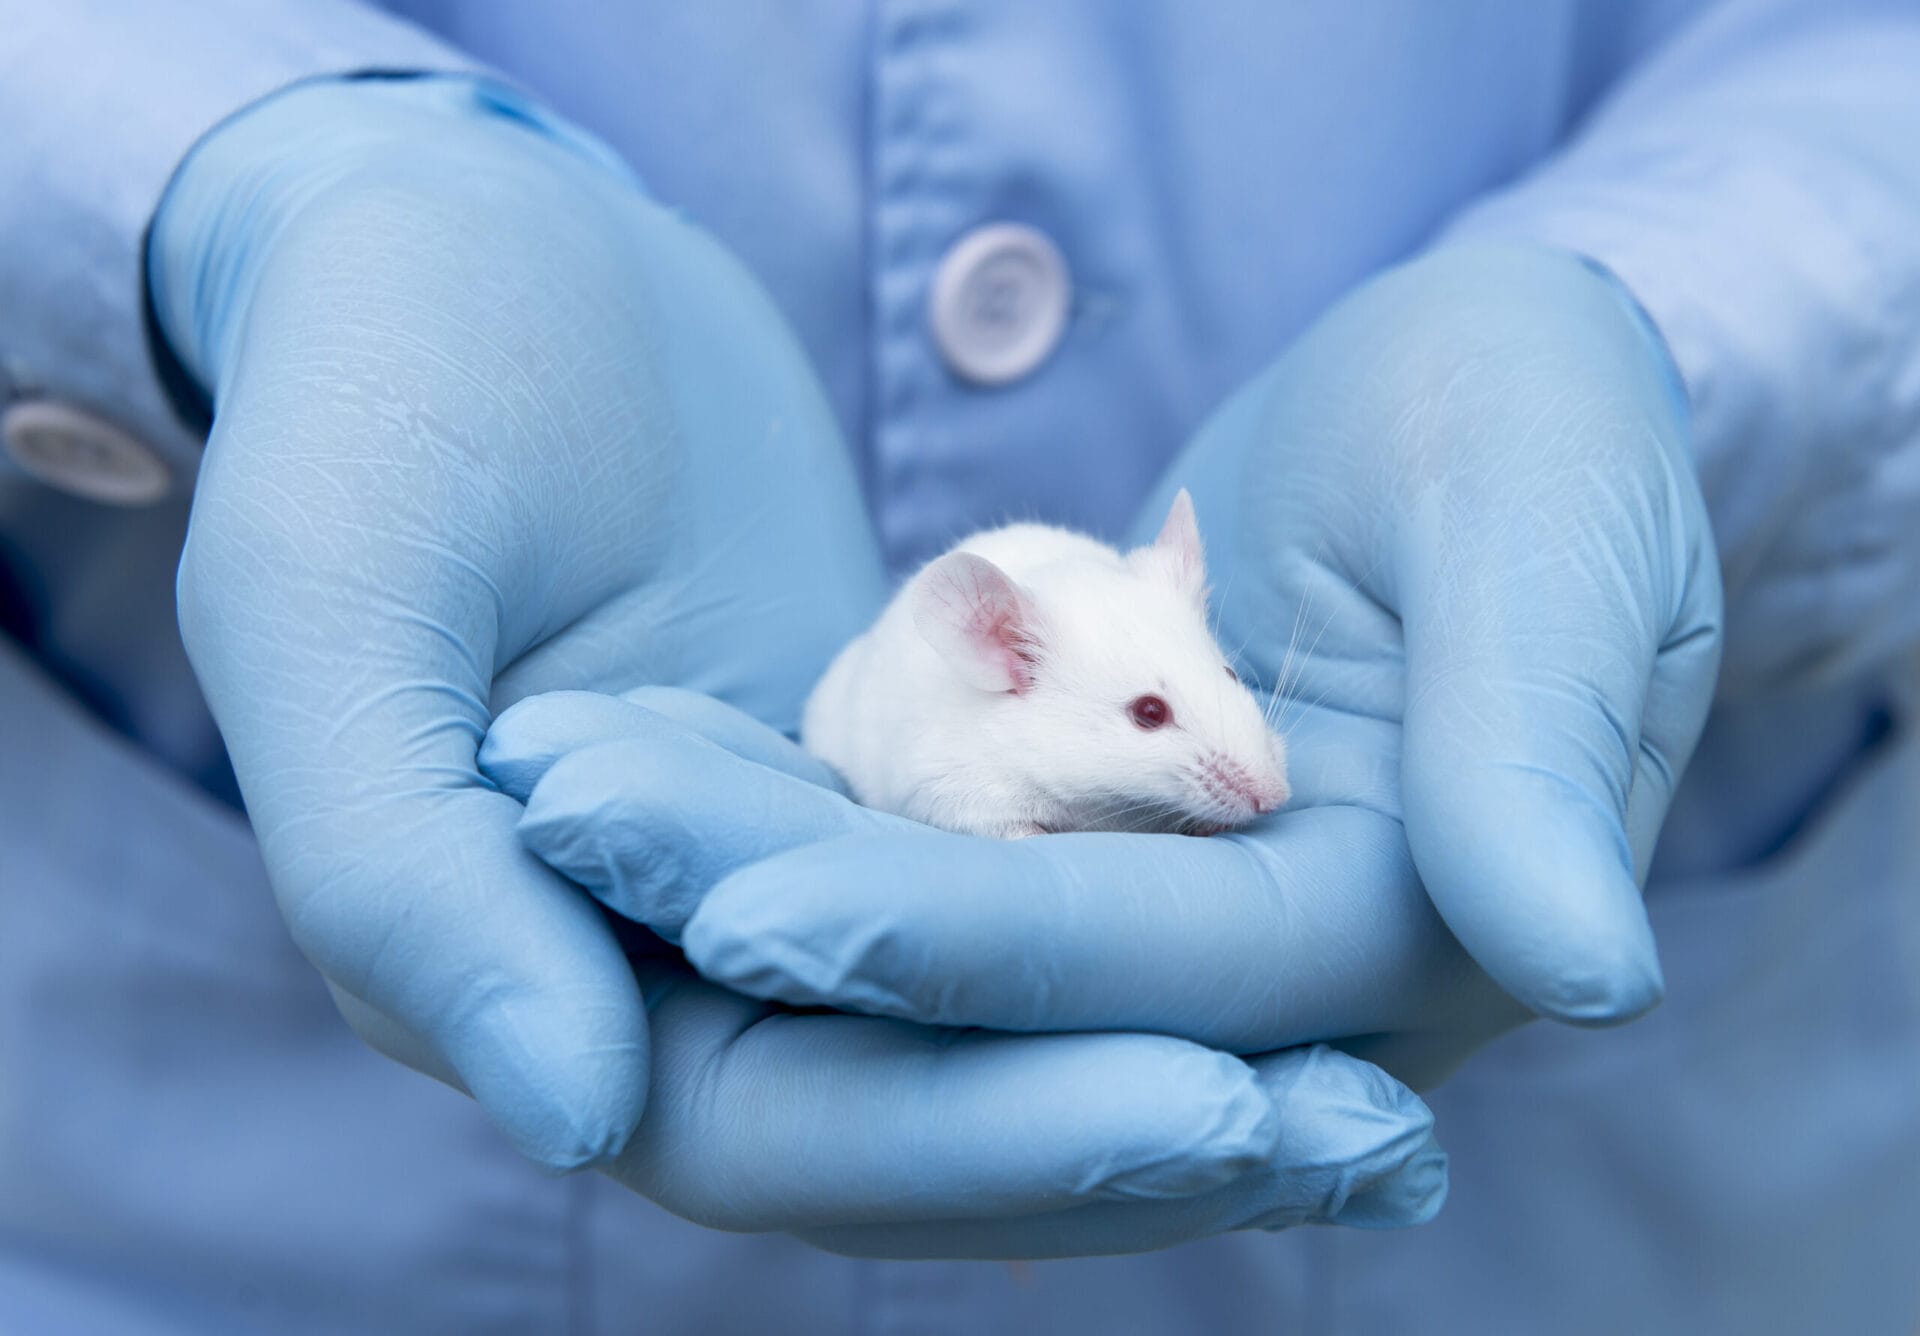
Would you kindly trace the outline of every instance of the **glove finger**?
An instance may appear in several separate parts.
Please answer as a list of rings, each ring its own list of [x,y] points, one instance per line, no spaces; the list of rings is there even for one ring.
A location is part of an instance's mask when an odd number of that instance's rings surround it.
[[[1650,686],[1626,814],[1626,829],[1634,857],[1636,880],[1643,885],[1680,775],[1684,772],[1713,702],[1723,641],[1719,573],[1711,552],[1702,552],[1689,579],[1689,598],[1680,620],[1658,653]]]
[[[1132,1029],[1170,1033],[1233,1051],[1257,1052],[1310,1040],[1466,1020],[1478,1035],[1491,1033],[1523,1017],[1457,948],[1415,879],[1396,823],[1367,809],[1335,807],[1282,815],[1250,847],[1173,837],[1083,836],[1007,842],[952,836],[859,808],[824,790],[718,752],[698,738],[655,729],[652,743],[604,742],[571,753],[549,770],[534,792],[521,830],[531,849],[619,912],[679,941],[696,913],[702,934],[686,945],[710,977],[755,996],[939,1023],[1026,1031]],[[716,885],[723,903],[701,908]]]
[[[1014,1219],[954,1219],[799,1230],[801,1237],[832,1252],[875,1258],[1044,1258],[1125,1254],[1163,1248],[1233,1230],[1277,1230],[1310,1223],[1393,1229],[1425,1223],[1437,1213],[1447,1193],[1447,1163],[1431,1131],[1431,1117],[1417,1098],[1376,1069],[1320,1046],[1265,1056],[1252,1062],[1262,1088],[1274,1103],[1282,1132],[1272,1152],[1258,1169],[1206,1194],[1166,1202],[1100,1202]]]
[[[1462,334],[1482,341],[1482,355],[1507,369],[1506,392],[1437,402],[1422,429],[1430,444],[1405,479],[1388,563],[1408,657],[1402,799],[1415,862],[1447,924],[1487,971],[1532,1008],[1573,1023],[1611,1023],[1635,1017],[1659,1001],[1664,987],[1635,872],[1644,859],[1628,829],[1628,806],[1648,729],[1657,656],[1694,601],[1703,548],[1704,520],[1686,469],[1683,413],[1656,343],[1624,293],[1556,262],[1531,274],[1565,319],[1549,328],[1512,324],[1501,310]],[[1482,469],[1459,440],[1528,441],[1529,448]],[[1647,788],[1635,835],[1657,827],[1658,792]]]
[[[836,792],[845,793],[844,783],[832,767],[803,749],[796,741],[738,708],[705,693],[676,687],[647,685],[624,692],[622,699],[685,725],[736,756],[799,778]]]
[[[430,1050],[528,1157],[557,1168],[589,1163],[617,1152],[640,1119],[647,1081],[647,1028],[632,971],[594,903],[522,848],[515,830],[522,807],[486,785],[476,769],[497,601],[482,573],[456,565],[421,574],[419,547],[405,538],[259,506],[260,488],[234,488],[226,473],[258,463],[237,447],[208,455],[180,580],[181,621],[193,662],[231,751],[279,905],[296,943],[337,989],[363,1001]],[[295,615],[265,621],[257,603],[222,596],[247,579],[265,581],[312,599]]]
[[[406,826],[393,833],[413,847],[402,857],[383,847],[358,865],[355,876],[292,880],[295,898],[283,896],[297,940],[322,969],[335,991],[363,999],[415,1043],[375,1042],[403,1059],[422,1046],[438,1057],[420,1068],[470,1093],[524,1154],[549,1167],[572,1168],[602,1160],[623,1145],[645,1106],[648,1066],[647,1021],[625,956],[588,899],[518,847],[506,798],[488,795],[497,806],[444,802],[428,816],[434,829]],[[458,842],[437,838],[443,828],[461,831]]]
[[[745,867],[710,891],[685,929],[683,948],[705,976],[744,993],[800,1005],[827,1005],[930,1023],[1025,1031],[1125,1029],[1170,1033],[1234,1052],[1259,1052],[1312,1040],[1442,1024],[1469,1007],[1513,1011],[1447,933],[1415,875],[1396,822],[1361,808],[1317,808],[1271,818],[1254,833],[1206,838],[1102,834],[1047,836],[1008,842],[963,838],[919,829],[856,835],[818,843]]]
[[[526,698],[505,709],[493,721],[479,753],[480,770],[506,793],[524,803],[547,771],[560,759],[586,746],[625,740],[645,745],[692,732],[740,758],[837,792],[841,785],[832,770],[780,733],[709,695],[678,688],[651,685],[617,697],[586,691],[556,691]]]
[[[324,980],[337,1009],[342,1017],[362,1040],[379,1053],[463,1093],[469,1094],[459,1076],[438,1052],[416,1032],[402,1025],[390,1016],[350,993],[331,980]]]
[[[1407,616],[1409,674],[1402,802],[1416,864],[1449,927],[1490,974],[1535,1011],[1573,1022],[1604,1023],[1629,1019],[1657,1003],[1664,989],[1640,891],[1671,797],[1710,707],[1719,641],[1717,627],[1705,617],[1682,619],[1660,649],[1646,626],[1619,614],[1630,599],[1618,568],[1596,560],[1585,589],[1568,590],[1564,571],[1552,600],[1514,585],[1494,594],[1453,590],[1453,602],[1502,606],[1489,622],[1525,622],[1526,631],[1460,625],[1449,613]]]
[[[1252,1068],[1235,1058],[1167,1037],[1123,1034],[1018,1036],[924,1028],[890,1020],[779,1011],[701,981],[682,966],[640,966],[657,1054],[650,1103],[639,1131],[609,1173],[679,1215],[720,1229],[762,1230],[1016,1216],[1098,1202],[1175,1200],[1215,1191],[1268,1165],[1284,1132],[1272,1099]],[[1416,1124],[1416,1112],[1397,1104],[1366,1114],[1396,1126]]]
[[[1657,1003],[1663,986],[1624,822],[1640,742],[1639,727],[1652,653],[1639,635],[1542,617],[1531,634],[1500,630],[1463,645],[1408,614],[1409,675],[1402,799],[1410,845],[1422,876],[1447,924],[1488,972],[1530,1007],[1563,1020],[1601,1022],[1629,1019]]]
[[[912,828],[912,823],[862,809],[828,788],[734,755],[682,727],[623,704],[635,713],[627,722],[648,735],[586,745],[553,762],[530,794],[519,831],[528,849],[617,912],[676,942],[701,898],[731,871],[797,846],[852,832]],[[527,731],[516,727],[495,731],[511,745]]]

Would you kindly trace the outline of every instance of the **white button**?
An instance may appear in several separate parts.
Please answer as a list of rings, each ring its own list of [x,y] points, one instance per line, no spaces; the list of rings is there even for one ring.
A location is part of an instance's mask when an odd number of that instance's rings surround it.
[[[0,437],[12,458],[30,474],[59,489],[97,502],[126,506],[144,505],[159,499],[169,490],[169,473],[161,459],[141,441],[101,417],[62,403],[46,400],[24,400],[10,405],[0,417]]]
[[[963,236],[943,258],[933,280],[930,317],[935,342],[948,366],[961,378],[986,386],[1003,385],[1031,373],[1053,350],[1065,329],[1072,286],[1063,255],[1044,234],[1026,225],[1001,223],[984,226]]]

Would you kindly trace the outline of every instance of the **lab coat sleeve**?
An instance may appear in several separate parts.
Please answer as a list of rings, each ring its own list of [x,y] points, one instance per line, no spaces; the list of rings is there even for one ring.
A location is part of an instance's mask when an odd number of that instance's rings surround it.
[[[1920,643],[1920,56],[1920,6],[1910,0],[1870,3],[1847,0],[1735,1],[1711,11],[1623,78],[1561,152],[1528,177],[1467,209],[1447,236],[1526,239],[1571,249],[1603,263],[1630,287],[1665,335],[1691,397],[1698,464],[1726,574],[1728,617],[1723,697],[1880,668]]]
[[[159,381],[142,334],[142,234],[173,169],[194,142],[221,119],[283,85],[308,77],[369,71],[460,71],[475,64],[424,31],[361,4],[330,0],[7,0],[0,37],[0,406],[42,397],[108,418],[158,451],[180,476],[190,472],[201,441],[174,413]]]

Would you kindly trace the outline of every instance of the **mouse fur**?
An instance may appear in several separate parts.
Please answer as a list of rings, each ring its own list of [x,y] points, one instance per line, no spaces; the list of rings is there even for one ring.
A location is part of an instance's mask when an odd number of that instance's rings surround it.
[[[1244,824],[1276,809],[1288,799],[1285,748],[1257,698],[1233,674],[1208,625],[1205,558],[1191,500],[1183,489],[1153,544],[1123,553],[1080,532],[1025,522],[973,534],[911,576],[873,625],[838,655],[806,703],[802,744],[838,770],[861,803],[956,832],[1010,838],[1085,829],[1206,833]]]

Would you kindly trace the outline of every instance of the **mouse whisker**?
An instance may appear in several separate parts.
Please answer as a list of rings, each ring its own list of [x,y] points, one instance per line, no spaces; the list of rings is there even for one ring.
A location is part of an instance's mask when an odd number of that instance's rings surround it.
[[[1306,712],[1318,707],[1336,685],[1332,682],[1289,719],[1285,710],[1298,702],[1292,690],[1297,682],[1284,689],[1276,689],[1276,697],[1287,697],[1279,719],[1271,726],[1285,738],[1288,729]],[[1382,547],[1357,579],[1350,582],[1350,587],[1373,602],[1389,615],[1393,615],[1368,589],[1368,584],[1384,562],[1386,550]],[[1306,667],[1325,632],[1335,616],[1335,609],[1329,609],[1327,618],[1300,659],[1299,677],[1304,678]],[[1314,564],[1316,571],[1325,572],[1325,562],[1317,556]],[[1289,662],[1294,658],[1291,646],[1287,658]],[[1308,601],[1312,598],[1309,588]]]
[[[1158,798],[1130,798],[1124,795],[1117,795],[1095,809],[1094,814],[1097,819],[1109,820],[1139,813],[1156,812],[1169,809],[1173,806],[1166,800]]]
[[[1141,818],[1127,828],[1135,828],[1147,821],[1156,821],[1181,815],[1183,810],[1179,804],[1164,798],[1130,799],[1125,795],[1116,795],[1115,800],[1095,809],[1089,819],[1095,823],[1118,823],[1133,818]]]
[[[1296,679],[1285,693],[1281,693],[1286,699],[1289,706],[1299,699],[1291,693],[1304,680],[1308,665],[1321,640],[1333,619],[1333,612],[1329,610],[1328,616],[1301,655]],[[1284,735],[1287,724],[1285,707],[1273,727]],[[1320,693],[1313,703],[1316,707],[1332,687],[1330,682],[1328,688]]]
[[[1331,611],[1306,648],[1301,649],[1301,633],[1306,624],[1305,620],[1311,609],[1312,595],[1310,590],[1297,616],[1295,629],[1276,686],[1276,694],[1284,697],[1289,696],[1297,685],[1320,638],[1332,620]]]
[[[1276,726],[1276,731],[1280,732],[1283,738],[1287,736],[1286,730],[1299,723],[1307,713],[1319,707],[1326,699],[1333,689],[1335,683],[1330,683],[1310,701],[1301,706],[1292,718]]]
[[[1304,618],[1312,600],[1312,591],[1310,587],[1296,609],[1296,613],[1290,633],[1287,649],[1276,672],[1273,691],[1276,696],[1285,694],[1289,671],[1294,661]]]
[[[1299,689],[1305,680],[1307,671],[1307,661],[1317,648],[1319,641],[1331,619],[1323,626],[1305,652],[1301,666],[1295,680],[1281,697],[1282,704],[1274,726],[1282,732],[1287,725],[1289,710],[1298,705],[1301,698]],[[1316,698],[1315,703],[1324,698],[1333,685],[1331,680]]]

